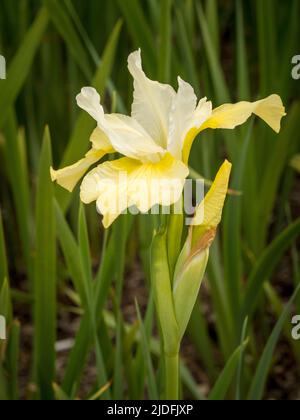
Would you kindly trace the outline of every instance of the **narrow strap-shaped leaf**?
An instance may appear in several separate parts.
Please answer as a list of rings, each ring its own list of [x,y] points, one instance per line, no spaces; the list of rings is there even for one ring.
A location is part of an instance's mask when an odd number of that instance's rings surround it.
[[[65,7],[65,2],[60,0],[43,0],[46,7],[50,16],[52,21],[57,29],[62,35],[66,42],[69,50],[75,59],[87,79],[91,79],[92,75],[92,67],[85,49],[70,19]]]
[[[98,386],[103,387],[107,382],[107,377],[105,364],[103,358],[103,354],[99,340],[97,326],[97,321],[94,316],[95,312],[95,301],[93,291],[93,286],[92,265],[89,244],[89,240],[85,210],[82,204],[80,207],[78,225],[78,234],[79,242],[78,246],[80,257],[81,269],[84,279],[84,286],[87,303],[86,312],[89,314],[90,324],[93,334],[96,356]],[[110,394],[104,391],[104,397],[109,398]]]
[[[89,301],[89,305],[93,305],[92,300],[92,282],[93,278],[92,271],[92,264],[89,243],[89,239],[87,223],[85,212],[85,208],[81,202],[79,213],[78,222],[78,248],[80,253],[82,269],[85,275],[86,296],[88,297]]]
[[[236,33],[237,55],[237,70],[238,84],[239,100],[251,100],[250,89],[250,83],[248,66],[246,45],[245,38],[245,34],[243,8],[243,3],[238,0],[235,1],[236,7],[236,27],[237,25]]]
[[[248,400],[260,400],[263,398],[263,394],[269,370],[272,363],[273,354],[280,335],[288,316],[291,311],[293,303],[298,294],[300,289],[300,285],[299,285],[281,315],[276,324],[270,337],[269,338],[259,362],[255,375],[252,382],[248,397]]]
[[[136,309],[140,326],[141,337],[141,341],[143,352],[144,357],[147,371],[147,377],[149,397],[152,400],[159,400],[159,394],[156,382],[154,370],[152,361],[151,357],[151,353],[148,339],[147,334],[145,330],[139,307],[136,300]]]
[[[171,56],[171,46],[172,24],[171,14],[172,12],[172,4],[173,0],[162,0],[160,8],[160,37],[159,60],[159,79],[161,82],[170,83]]]
[[[93,338],[88,314],[85,314],[81,321],[80,327],[76,335],[75,343],[68,360],[67,368],[65,374],[62,387],[67,394],[70,395],[78,389],[80,378],[83,372],[87,356],[92,343]],[[112,283],[115,274],[117,254],[115,252],[115,244],[119,235],[117,223],[112,228],[112,233],[104,250],[99,270],[96,277],[96,281],[94,293],[95,295],[95,315],[97,321],[102,318],[98,316],[102,313],[108,295],[109,289]],[[128,223],[126,233],[128,237],[132,223]]]
[[[211,35],[211,38],[213,42],[214,47],[216,51],[217,56],[219,57],[220,51],[220,28],[219,15],[218,4],[217,0],[206,0],[206,14],[207,22],[209,26]]]
[[[240,354],[239,363],[238,365],[236,387],[236,400],[241,400],[242,390],[243,367],[244,365],[244,357],[245,349],[243,349]],[[246,318],[243,327],[241,338],[241,343],[244,343],[246,339],[248,326],[248,318]]]
[[[185,386],[191,393],[196,400],[203,401],[207,399],[204,396],[201,392],[197,383],[194,379],[191,373],[187,367],[181,359],[180,368],[180,374],[182,382]]]
[[[7,360],[8,370],[10,377],[9,381],[8,386],[10,397],[12,401],[18,400],[19,396],[18,383],[19,367],[20,343],[21,345],[20,338],[20,324],[18,321],[14,321],[11,326],[9,342],[8,349],[8,355]]]
[[[230,102],[230,96],[229,92],[218,56],[217,57],[217,52],[213,42],[211,32],[209,27],[202,7],[200,3],[197,3],[197,12],[202,34],[204,44],[208,60],[213,82],[217,96],[217,100],[221,103],[226,102]]]
[[[0,290],[0,315],[4,317],[6,322],[6,330],[12,320],[12,309],[11,304],[10,289],[9,284],[7,279],[4,279],[2,286]]]
[[[49,169],[52,164],[50,136],[48,128],[46,128],[43,143],[40,162],[36,203],[36,253],[35,260],[34,305],[34,319],[35,323],[34,346],[34,361],[35,373],[40,397],[44,400],[48,400],[53,398],[53,391],[52,384],[54,380],[55,372],[55,352],[56,330],[56,243],[55,220],[53,201],[53,184],[50,177]]]
[[[227,393],[239,363],[241,353],[245,348],[247,344],[247,341],[237,348],[228,361],[223,371],[219,377],[214,387],[209,396],[209,400],[223,400]]]
[[[114,366],[114,384],[113,382],[114,399],[118,400],[122,398],[123,388],[123,374],[122,363],[123,341],[123,323],[124,323],[120,307],[121,307],[123,288],[124,281],[125,261],[127,238],[127,223],[129,215],[121,215],[115,223],[117,224],[119,234],[118,237],[118,241],[115,245],[115,251],[118,258],[116,265],[116,302],[115,314],[117,322],[116,333],[116,346]]]
[[[31,283],[33,283],[33,269],[31,250],[32,252],[32,230],[30,223],[31,214],[29,185],[27,176],[27,172],[25,168],[26,164],[22,156],[22,151],[20,145],[20,140],[23,141],[18,132],[16,119],[13,111],[10,111],[4,128],[5,138],[5,159],[9,162],[8,171],[9,180],[12,191],[17,221],[20,237],[22,251],[24,260],[27,266],[27,272]]]
[[[269,225],[270,214],[273,210],[278,192],[279,183],[281,182],[282,176],[290,158],[292,157],[293,152],[297,152],[299,143],[298,136],[300,108],[299,103],[295,103],[290,109],[286,118],[284,127],[278,138],[274,139],[274,145],[270,151],[270,155],[265,165],[265,169],[260,191],[260,196],[263,200],[264,205],[261,210],[260,225],[262,225],[267,232],[263,232],[266,236]]]
[[[184,18],[182,10],[177,7],[176,12],[178,26],[178,30],[180,50],[181,55],[186,65],[183,67],[183,71],[186,71],[186,75],[189,80],[192,84],[195,91],[197,95],[200,95],[200,88],[197,68],[192,48],[191,43]]]
[[[0,107],[1,111],[0,116],[0,127],[2,127],[9,114],[14,103],[29,73],[33,60],[38,48],[39,48],[41,39],[48,24],[48,14],[45,8],[41,8],[34,22],[25,37],[20,47],[8,69],[7,78],[4,83],[1,83],[0,88]]]
[[[0,212],[0,291],[1,289],[5,278],[8,278],[8,265],[7,261],[6,248],[4,234],[3,227],[3,223],[1,209]]]
[[[153,37],[151,29],[149,26],[142,7],[142,3],[137,0],[117,0],[120,9],[123,14],[127,24],[130,33],[135,43],[136,47],[140,47],[143,51],[144,55],[144,59],[146,66],[150,71],[150,73],[153,77],[155,75],[156,53],[155,45],[153,41]]]
[[[84,275],[81,263],[79,250],[78,245],[72,232],[57,202],[55,202],[55,208],[57,228],[57,235],[65,258],[70,275],[75,287],[75,289],[79,296],[83,307],[88,309],[88,304],[87,293],[88,287],[86,284],[87,279]]]
[[[239,316],[241,301],[241,289],[240,280],[242,276],[242,242],[240,233],[242,224],[242,198],[229,196],[227,202],[224,212],[223,221],[223,247],[224,261],[225,285],[228,297],[229,306],[231,310],[231,319],[233,323],[233,327],[235,332],[235,344],[233,348],[239,343]],[[242,190],[246,164],[247,154],[252,136],[254,119],[252,120],[247,131],[240,150],[238,162],[233,167],[232,189],[236,190]]]
[[[55,397],[56,400],[61,401],[70,401],[70,399],[69,397],[58,384],[54,383],[53,385],[53,389]]]
[[[77,393],[77,390],[80,384],[80,379],[83,373],[89,350],[91,346],[92,342],[92,332],[90,326],[90,319],[88,315],[89,314],[85,314],[81,321],[79,328],[76,335],[74,347],[73,345],[68,361],[62,385],[62,388],[65,393],[72,396]]]
[[[187,333],[193,342],[196,347],[207,374],[211,380],[215,380],[216,376],[217,376],[215,363],[213,355],[213,347],[211,338],[210,338],[205,316],[202,312],[202,307],[200,307],[200,303],[198,299],[195,305],[189,323]]]
[[[84,47],[88,50],[92,59],[94,63],[98,68],[102,61],[102,60],[91,41],[87,32],[71,0],[65,0],[67,10],[81,36],[84,43]],[[111,96],[115,95],[117,100],[117,108],[119,112],[124,113],[126,112],[126,108],[122,98],[117,91],[115,86],[112,80],[108,79],[107,83],[107,87],[109,92]],[[121,25],[121,22],[116,23]],[[63,38],[65,33],[62,33]],[[78,60],[78,57],[73,57]]]
[[[245,319],[246,316],[251,316],[257,305],[259,296],[260,296],[264,282],[271,276],[285,251],[290,247],[293,242],[300,234],[300,218],[299,218],[282,232],[265,250],[255,265],[249,278],[241,314],[241,319]]]

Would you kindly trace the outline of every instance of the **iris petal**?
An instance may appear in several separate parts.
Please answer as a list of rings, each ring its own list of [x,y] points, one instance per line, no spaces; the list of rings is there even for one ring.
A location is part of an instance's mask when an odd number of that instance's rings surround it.
[[[235,104],[225,104],[213,110],[211,115],[204,121],[200,127],[195,125],[187,134],[184,141],[183,154],[183,161],[187,163],[193,142],[197,135],[204,130],[208,128],[215,129],[221,128],[226,129],[232,129],[244,123],[254,114],[262,119],[277,133],[279,133],[281,124],[281,119],[286,115],[284,106],[280,97],[274,94],[262,100],[254,102],[247,102],[243,101]]]
[[[214,110],[211,117],[205,122],[201,128],[201,131],[207,128],[217,128],[232,129],[246,122],[253,113],[263,119],[277,134],[280,130],[280,125],[282,117],[286,115],[284,106],[283,106],[281,98],[277,95],[272,95],[260,101],[252,102],[240,102],[236,104],[225,104],[219,107]]]
[[[50,169],[52,181],[56,181],[60,186],[71,192],[73,191],[76,185],[79,181],[84,175],[90,167],[101,159],[108,152],[101,150],[97,150],[91,149],[86,155],[83,159],[74,164],[59,170]]]
[[[159,161],[165,151],[155,143],[143,127],[139,123],[138,121],[131,117],[119,114],[104,114],[104,110],[100,103],[100,96],[94,88],[87,87],[82,89],[81,93],[77,97],[77,102],[80,107],[86,111],[97,121],[98,127],[111,144],[116,152],[133,159],[137,159],[143,161]]]
[[[113,222],[123,211],[132,206],[136,206],[138,210],[144,213],[148,211],[157,204],[165,206],[169,206],[177,202],[181,197],[186,177],[188,176],[188,169],[182,162],[175,159],[168,153],[159,163],[144,163],[128,158],[124,158],[114,161],[105,163],[92,170],[84,179],[81,188],[81,200],[85,203],[90,203],[96,200],[99,212],[104,216],[103,223],[106,228],[110,226]]]
[[[132,117],[137,120],[142,127],[146,130],[149,135],[157,144],[165,149],[167,148],[169,117],[173,98],[175,97],[175,91],[171,86],[154,81],[147,78],[142,68],[141,51],[139,50],[130,55],[128,59],[128,68],[134,79],[134,100],[132,106]]]

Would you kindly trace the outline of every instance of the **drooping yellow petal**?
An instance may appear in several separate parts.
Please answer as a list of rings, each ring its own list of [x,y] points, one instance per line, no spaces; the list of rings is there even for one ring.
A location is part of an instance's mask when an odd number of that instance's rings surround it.
[[[186,178],[188,175],[188,169],[182,162],[175,159],[169,154],[166,154],[164,158],[158,163],[144,163],[128,158],[123,158],[116,161],[108,162],[100,165],[88,174],[84,179],[81,188],[81,200],[85,203],[89,203],[93,201],[97,201],[97,207],[100,213],[104,216],[103,223],[106,228],[110,226],[118,216],[128,208],[136,206],[138,210],[144,213],[148,211],[157,204],[165,206],[169,206],[175,203],[180,199]]]
[[[252,103],[243,101],[236,104],[225,104],[213,110],[212,116],[205,122],[201,128],[201,131],[207,128],[217,129],[215,128],[232,129],[246,122],[253,113],[265,121],[277,134],[280,130],[281,121],[282,117],[286,115],[284,107],[281,98],[277,95],[272,95],[264,99]]]
[[[129,55],[128,62],[128,68],[134,79],[134,100],[132,106],[132,116],[147,132],[152,139],[160,146],[166,149],[167,147],[169,120],[169,116],[173,99],[175,95],[174,89],[169,85],[150,80],[145,74],[142,68],[141,51],[139,50]]]
[[[79,181],[84,175],[90,167],[101,159],[107,152],[91,149],[86,155],[83,159],[74,164],[59,170],[50,169],[52,182],[56,181],[60,186],[64,188],[70,192],[72,192]]]
[[[91,150],[87,153],[83,159],[74,164],[59,170],[50,169],[52,181],[56,181],[59,185],[71,192],[72,192],[76,185],[79,181],[85,174],[90,167],[104,157],[106,154],[115,152],[111,144],[105,134],[97,127],[93,132],[91,136],[90,140],[93,146]]]
[[[195,138],[199,133],[208,128],[215,129],[232,129],[246,122],[253,113],[262,119],[277,133],[280,131],[282,117],[286,115],[284,106],[280,97],[274,94],[262,100],[254,102],[245,102],[245,101],[234,104],[225,104],[213,110],[211,116],[198,128],[195,126],[189,131],[185,138],[183,150],[183,161],[187,163],[193,142]]]

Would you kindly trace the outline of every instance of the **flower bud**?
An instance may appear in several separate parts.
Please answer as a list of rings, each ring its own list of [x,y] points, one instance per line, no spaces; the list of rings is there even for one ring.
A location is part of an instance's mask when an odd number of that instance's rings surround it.
[[[218,173],[209,191],[197,209],[194,218],[187,240],[177,262],[174,279],[173,288],[173,297],[176,317],[179,329],[180,337],[183,337],[195,304],[205,272],[209,256],[209,250],[216,234],[217,227],[221,220],[223,207],[228,189],[229,179],[232,165],[227,161],[225,161]]]
[[[169,355],[177,354],[179,350],[179,334],[174,307],[172,289],[172,284],[170,274],[167,251],[167,237],[166,230],[161,230],[154,235],[151,251],[151,280],[156,308],[163,337],[165,353]]]

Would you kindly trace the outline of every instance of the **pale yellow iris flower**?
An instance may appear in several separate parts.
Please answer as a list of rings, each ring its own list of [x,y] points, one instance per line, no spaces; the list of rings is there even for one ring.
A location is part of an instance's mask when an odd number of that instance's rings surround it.
[[[100,102],[100,96],[93,87],[83,88],[77,99],[78,105],[95,119],[97,126],[91,137],[92,148],[83,159],[73,165],[57,171],[51,170],[52,180],[71,192],[80,179],[85,175],[89,168],[110,153],[117,152],[124,157],[114,161],[108,161],[99,165],[84,177],[81,187],[81,200],[85,203],[96,201],[99,212],[104,216],[103,225],[108,228],[118,216],[129,207],[135,206],[142,212],[146,212],[157,204],[168,206],[177,202],[181,197],[185,181],[189,174],[188,163],[191,147],[196,136],[202,131],[209,128],[217,128],[232,129],[244,123],[253,114],[259,116],[276,132],[280,131],[281,119],[286,113],[279,95],[272,95],[265,99],[255,102],[242,102],[235,104],[226,104],[213,110],[212,103],[205,98],[198,102],[192,86],[178,77],[179,87],[177,93],[171,86],[148,79],[142,68],[141,55],[140,50],[131,54],[128,59],[128,68],[134,80],[134,97],[131,116],[116,114],[105,114]],[[126,174],[126,178],[121,174]]]

